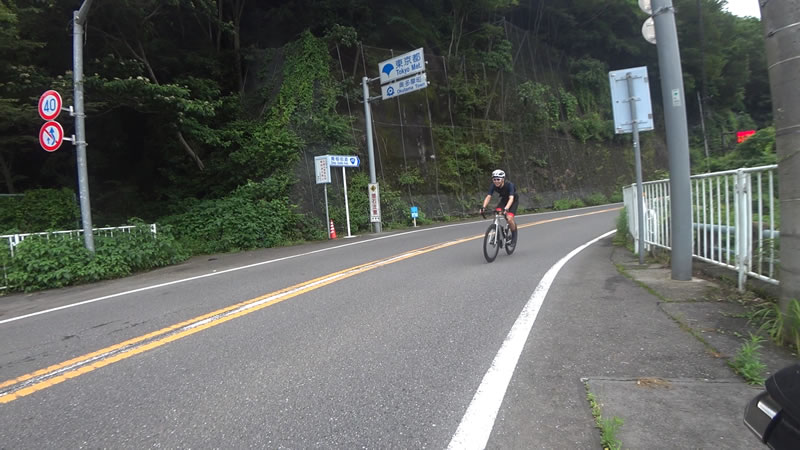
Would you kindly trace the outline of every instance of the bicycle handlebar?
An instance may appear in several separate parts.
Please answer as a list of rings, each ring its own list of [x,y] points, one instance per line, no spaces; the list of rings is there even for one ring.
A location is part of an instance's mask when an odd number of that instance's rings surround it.
[[[496,216],[498,215],[502,215],[506,218],[507,218],[506,211],[498,209],[495,209],[494,212]],[[482,209],[480,213],[483,218],[486,219],[485,211]]]

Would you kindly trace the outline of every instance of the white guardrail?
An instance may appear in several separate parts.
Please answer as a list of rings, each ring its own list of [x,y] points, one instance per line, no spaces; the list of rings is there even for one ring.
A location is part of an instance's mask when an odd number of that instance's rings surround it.
[[[734,270],[738,273],[738,288],[743,291],[747,276],[777,285],[777,247],[779,236],[776,220],[779,216],[775,173],[778,165],[771,165],[691,176],[692,220],[693,224],[692,243],[693,258]],[[668,179],[643,183],[644,243],[647,250],[652,246],[671,249],[672,237],[670,227],[670,188]],[[638,211],[636,197],[637,188],[635,184],[623,188],[624,203],[627,211],[629,229],[634,239],[635,247],[638,251]]]
[[[83,236],[84,230],[73,230],[31,233],[4,235],[0,235],[0,243],[4,240],[7,242],[6,248],[13,259],[15,252],[15,247],[27,238],[36,237],[43,237],[47,239],[56,238],[68,238],[77,239]],[[103,236],[112,237],[116,234],[125,233],[129,233],[134,229],[139,227],[134,225],[129,226],[93,228],[93,234],[96,236]],[[2,283],[0,283],[0,290],[8,289],[7,280],[6,267],[2,266]],[[148,225],[150,231],[154,236],[158,233],[156,223]]]

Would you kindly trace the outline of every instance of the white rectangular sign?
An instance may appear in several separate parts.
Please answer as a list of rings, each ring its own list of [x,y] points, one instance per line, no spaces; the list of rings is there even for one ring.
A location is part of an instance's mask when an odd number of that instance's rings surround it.
[[[329,166],[328,155],[322,156],[315,156],[315,166],[316,184],[331,183],[331,179]]]
[[[368,192],[370,208],[370,222],[381,222],[380,200],[379,187],[378,183],[369,183],[368,188]]]
[[[360,161],[359,156],[337,155],[328,155],[330,167],[359,167]]]
[[[633,121],[631,114],[630,102],[635,100],[636,119],[638,131],[654,130],[649,81],[646,66],[609,72],[615,133],[618,134],[629,133],[633,131]],[[628,78],[629,74],[632,81],[633,93],[628,92]]]
[[[426,88],[428,86],[426,73],[421,73],[414,76],[385,85],[381,87],[382,91],[382,98],[384,100],[396,97],[403,94]]]
[[[379,63],[379,70],[381,85],[385,84],[397,79],[405,77],[425,71],[425,65],[423,47],[415,50]]]

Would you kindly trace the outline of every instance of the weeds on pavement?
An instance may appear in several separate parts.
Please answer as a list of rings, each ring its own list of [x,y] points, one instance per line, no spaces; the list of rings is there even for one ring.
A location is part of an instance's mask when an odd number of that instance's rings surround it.
[[[751,334],[749,340],[744,343],[733,359],[728,364],[750,384],[757,385],[761,385],[766,381],[762,374],[767,366],[759,360],[759,355],[758,351],[761,347],[761,343],[765,339],[760,336]]]
[[[601,445],[604,450],[620,450],[622,445],[616,434],[624,422],[621,418],[615,417],[607,418],[603,418],[601,414],[601,409],[595,398],[594,394],[590,392],[587,383],[586,387],[587,393],[587,399],[591,408],[593,417],[595,418],[597,428],[601,431]]]

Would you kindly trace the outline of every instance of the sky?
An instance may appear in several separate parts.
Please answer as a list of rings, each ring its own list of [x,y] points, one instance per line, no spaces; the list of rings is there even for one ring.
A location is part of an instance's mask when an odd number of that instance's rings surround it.
[[[759,0],[727,0],[727,10],[733,14],[741,17],[750,16],[760,18]]]

